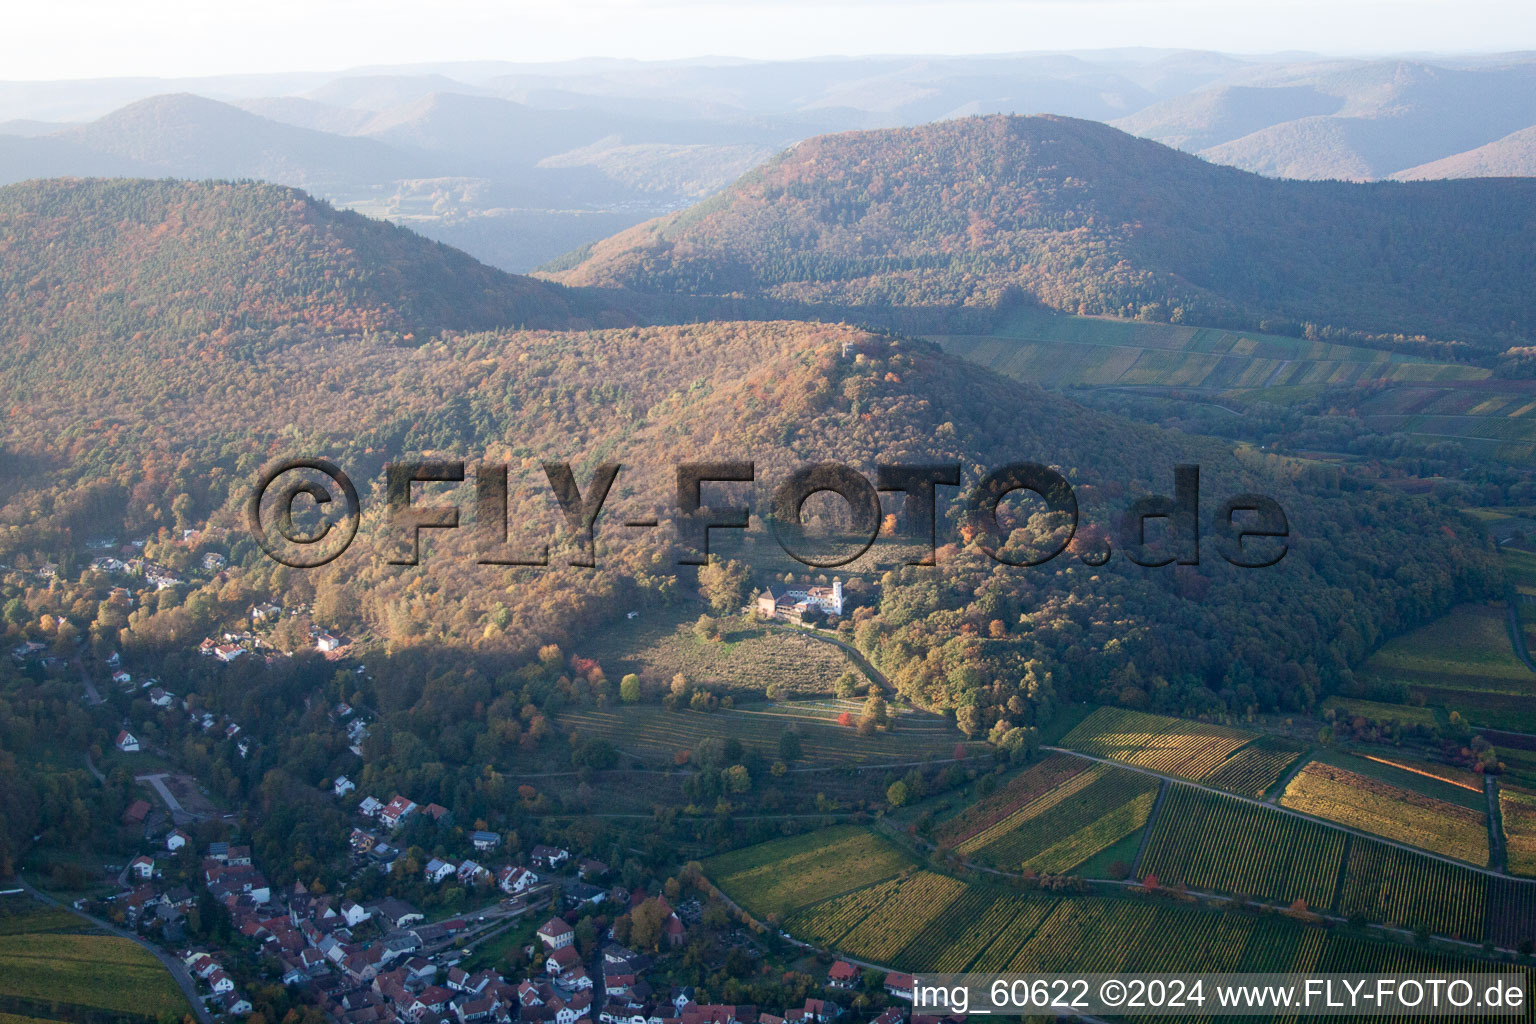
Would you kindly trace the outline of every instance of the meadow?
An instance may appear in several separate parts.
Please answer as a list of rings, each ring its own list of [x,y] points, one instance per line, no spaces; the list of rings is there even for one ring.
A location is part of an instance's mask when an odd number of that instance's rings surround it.
[[[1060,746],[1251,796],[1262,796],[1304,752],[1302,747],[1289,741],[1222,726],[1104,706],[1092,713],[1063,737]]]
[[[1486,813],[1406,789],[1320,761],[1311,761],[1290,781],[1280,801],[1285,807],[1480,866],[1488,863],[1489,853]]]
[[[1340,720],[1362,719],[1374,723],[1434,727],[1437,723],[1435,713],[1431,708],[1341,697],[1329,697],[1321,704],[1321,709],[1325,714],[1332,710]]]

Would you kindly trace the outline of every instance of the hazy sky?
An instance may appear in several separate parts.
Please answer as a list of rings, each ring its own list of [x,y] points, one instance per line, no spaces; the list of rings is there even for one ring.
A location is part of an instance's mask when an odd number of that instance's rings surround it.
[[[369,64],[478,59],[557,60],[588,56],[670,58],[714,54],[762,58],[878,53],[964,53],[1130,46],[1191,47],[1250,53],[1300,49],[1330,53],[1438,52],[1536,49],[1536,3],[1528,0],[1034,0],[1027,2],[933,2],[854,0],[821,4],[706,0],[547,0],[142,0],[22,0],[6,5],[0,35],[0,79],[49,79],[133,75],[180,76],[259,71],[333,70]]]

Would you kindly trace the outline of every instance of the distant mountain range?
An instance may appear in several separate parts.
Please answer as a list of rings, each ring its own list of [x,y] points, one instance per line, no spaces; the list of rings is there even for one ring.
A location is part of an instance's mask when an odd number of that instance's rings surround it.
[[[1536,331],[1536,179],[1373,183],[1279,181],[1210,163],[1096,122],[1064,118],[991,116],[902,129],[823,136],[801,143],[711,199],[595,244],[554,276],[565,283],[695,295],[738,296],[856,311],[998,310],[1031,300],[1061,311],[1298,333],[1334,330],[1380,335],[1418,334],[1501,349]]]
[[[535,65],[488,62],[367,69],[341,74],[231,76],[179,81],[146,79],[0,84],[0,183],[60,175],[254,178],[303,187],[340,205],[398,221],[511,271],[525,272],[581,245],[709,196],[788,145],[823,133],[908,126],[980,113],[1047,113],[1102,121],[1216,162],[1279,177],[1363,179],[1525,175],[1533,171],[1531,131],[1536,131],[1536,56],[1525,54],[1433,59],[1341,60],[1298,54],[1249,59],[1199,51],[1128,50],[965,57],[900,56],[771,62],[713,59],[661,62],[601,60]]]

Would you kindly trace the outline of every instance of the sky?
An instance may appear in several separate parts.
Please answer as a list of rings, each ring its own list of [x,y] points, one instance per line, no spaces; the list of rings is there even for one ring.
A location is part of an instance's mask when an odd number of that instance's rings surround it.
[[[1059,0],[924,2],[920,0],[833,0],[821,3],[784,3],[773,0],[671,0],[542,0],[71,0],[21,0],[8,5],[0,38],[0,80],[48,80],[127,76],[181,77],[250,72],[331,71],[367,65],[468,60],[546,61],[598,56],[667,59],[712,55],[783,59],[837,54],[904,53],[960,54],[1139,46],[1196,48],[1250,54],[1297,50],[1343,55],[1419,52],[1482,52],[1536,49],[1536,4],[1528,0]]]

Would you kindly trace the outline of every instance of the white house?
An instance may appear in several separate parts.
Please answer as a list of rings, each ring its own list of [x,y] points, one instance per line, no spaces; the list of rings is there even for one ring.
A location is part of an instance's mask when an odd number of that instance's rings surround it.
[[[346,922],[348,927],[354,927],[371,918],[371,914],[367,909],[352,901],[348,900],[343,902],[341,906],[341,912]]]
[[[516,895],[525,891],[538,882],[538,876],[526,868],[515,866],[507,866],[502,868],[498,874],[498,885],[500,889],[510,895]]]
[[[475,850],[484,851],[492,850],[500,844],[501,838],[499,833],[477,830],[471,833],[471,840]]]
[[[234,991],[235,985],[229,975],[221,969],[216,971],[207,979],[211,989],[215,995],[220,995]]]
[[[489,872],[479,864],[471,860],[465,860],[458,866],[457,873],[460,883],[468,885],[478,882],[482,876],[488,876]]]
[[[331,652],[337,650],[341,645],[341,639],[327,632],[322,632],[316,638],[316,650],[323,652]]]
[[[434,884],[440,883],[450,875],[454,874],[456,869],[453,864],[434,857],[430,860],[425,869],[425,874],[428,881]]]
[[[135,877],[142,880],[148,880],[152,878],[154,873],[154,862],[151,858],[141,855],[132,860],[129,865],[129,872]]]
[[[114,683],[120,685],[124,685],[132,682],[132,677],[130,673],[122,670],[115,671],[111,678]]]
[[[554,917],[541,926],[536,933],[538,937],[548,950],[554,950],[570,946],[574,941],[574,930],[568,923],[558,917]]]
[[[179,829],[169,832],[166,838],[165,843],[167,850],[173,852],[182,848],[190,841],[190,837]]]
[[[344,797],[356,789],[356,785],[344,775],[338,777],[333,784],[333,788],[334,794],[338,797]]]
[[[411,814],[418,810],[418,804],[398,794],[379,811],[380,820],[391,829],[396,828]]]
[[[131,734],[123,729],[118,735],[115,742],[116,748],[125,753],[134,752],[139,752],[140,748],[139,741]]]
[[[359,804],[358,809],[359,814],[365,817],[373,817],[378,815],[383,810],[384,805],[374,797],[370,795],[365,797]]]

